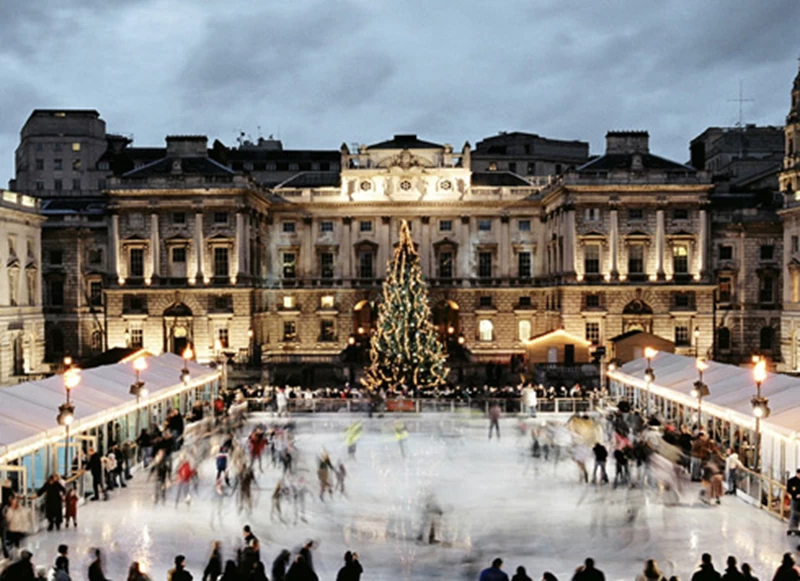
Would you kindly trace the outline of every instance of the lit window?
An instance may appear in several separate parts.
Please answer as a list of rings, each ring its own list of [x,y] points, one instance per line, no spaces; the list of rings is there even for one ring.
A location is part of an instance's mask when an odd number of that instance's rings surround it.
[[[600,270],[600,246],[595,244],[596,245],[587,245],[584,249],[584,269],[586,274],[599,274]]]
[[[81,144],[78,142],[73,142],[72,145],[72,151],[77,152],[81,150]]]
[[[334,309],[334,295],[323,295],[320,300],[320,307],[323,309]]]
[[[77,158],[72,160],[72,167],[73,171],[80,171],[82,167],[82,163],[81,159]]]
[[[219,345],[224,349],[229,348],[229,331],[227,327],[223,328],[218,328],[216,334],[216,340],[219,341]],[[215,343],[215,348],[217,346]]]
[[[282,268],[283,278],[287,279],[291,279],[295,278],[296,274],[296,254],[291,252],[286,252],[282,254]]]
[[[334,320],[324,319],[320,321],[320,333],[319,342],[330,342],[335,340],[335,333]]]
[[[673,269],[675,274],[684,274],[688,273],[688,248],[685,246],[675,246],[673,249]]]
[[[493,341],[493,325],[492,320],[484,319],[479,321],[479,337],[480,341],[489,342]]]
[[[290,310],[294,309],[296,304],[295,297],[293,296],[284,296],[282,302],[284,310],[285,309]]]
[[[284,321],[283,326],[283,341],[286,342],[295,341],[297,338],[296,325],[296,321]]]
[[[520,341],[525,341],[529,339],[531,335],[531,322],[528,320],[520,320],[518,323],[518,336]]]

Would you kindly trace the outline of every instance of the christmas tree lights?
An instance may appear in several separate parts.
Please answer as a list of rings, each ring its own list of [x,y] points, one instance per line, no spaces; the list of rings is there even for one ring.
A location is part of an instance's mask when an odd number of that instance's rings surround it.
[[[392,259],[387,266],[387,275],[383,285],[382,298],[379,303],[376,327],[370,341],[370,363],[361,382],[371,390],[384,388],[393,391],[409,388],[417,389],[434,388],[443,384],[449,371],[445,366],[446,356],[431,319],[427,285],[423,280],[419,256],[415,248],[407,222],[402,220],[399,242]]]

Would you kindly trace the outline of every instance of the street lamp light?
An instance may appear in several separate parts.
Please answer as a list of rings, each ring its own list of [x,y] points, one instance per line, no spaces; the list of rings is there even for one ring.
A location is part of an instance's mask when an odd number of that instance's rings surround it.
[[[658,351],[647,346],[644,350],[644,355],[647,361],[647,366],[644,377],[646,384],[646,414],[649,419],[650,413],[650,386],[655,380],[655,375],[651,365],[651,360],[657,355]]]
[[[700,333],[699,326],[695,326],[693,334],[694,334],[694,350],[695,352],[694,355],[696,359],[698,356],[699,339]]]
[[[214,343],[216,362],[218,370],[221,366],[222,372],[222,382],[223,388],[227,389],[227,357],[225,356],[223,343],[220,338],[217,338]]]
[[[59,411],[57,418],[58,424],[65,427],[64,477],[68,479],[69,473],[69,449],[70,441],[69,428],[74,419],[75,406],[70,402],[70,394],[72,389],[76,387],[80,382],[79,368],[73,367],[71,358],[67,357],[63,360],[66,367],[63,376],[64,385],[66,394],[66,401],[58,407]]]
[[[138,438],[140,430],[140,417],[141,411],[139,408],[140,402],[142,397],[146,397],[148,394],[145,384],[140,378],[140,373],[147,368],[147,363],[145,357],[142,356],[135,359],[133,363],[136,379],[136,381],[130,386],[130,394],[135,396],[137,405],[136,409],[135,432]]]
[[[693,385],[691,392],[691,396],[696,398],[698,402],[698,425],[701,431],[703,427],[702,418],[702,398],[708,396],[710,393],[708,386],[703,381],[703,372],[710,366],[703,360],[698,358],[696,361],[696,365],[698,372],[698,380]]]
[[[760,420],[769,417],[771,411],[768,405],[768,399],[761,396],[761,385],[767,378],[766,363],[763,357],[759,357],[755,364],[753,371],[753,376],[756,383],[757,390],[757,394],[751,399],[751,403],[756,422],[755,425],[755,432],[754,469],[759,471],[760,439]]]
[[[192,348],[187,346],[184,350],[182,354],[184,365],[181,371],[180,379],[184,384],[188,384],[190,377],[190,372],[188,368],[188,361],[193,358],[194,354]]]

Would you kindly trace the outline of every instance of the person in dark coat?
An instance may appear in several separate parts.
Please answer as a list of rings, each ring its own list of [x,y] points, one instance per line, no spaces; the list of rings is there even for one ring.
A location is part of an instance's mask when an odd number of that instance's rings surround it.
[[[212,550],[208,561],[203,573],[202,581],[217,581],[218,577],[222,574],[222,560],[220,546],[220,541],[215,541],[212,546]]]
[[[532,581],[531,578],[527,576],[525,567],[519,565],[515,574],[511,581]]]
[[[360,581],[361,574],[363,573],[363,568],[358,560],[358,554],[347,551],[344,556],[345,565],[339,570],[336,581]]]
[[[593,448],[593,452],[595,457],[595,463],[593,471],[592,483],[594,484],[597,480],[597,472],[600,471],[601,475],[601,483],[608,483],[609,480],[607,475],[606,466],[608,452],[605,446],[598,441]]]
[[[185,556],[179,555],[174,558],[175,567],[168,572],[168,581],[192,581],[193,577],[185,568]]]
[[[789,479],[787,483],[786,491],[790,499],[790,517],[787,535],[795,535],[800,534],[798,527],[800,524],[800,469],[798,469],[795,476]]]
[[[224,573],[219,579],[219,581],[239,581],[239,578],[236,563],[232,560],[227,560],[225,566]]]
[[[595,564],[593,558],[587,558],[582,567],[580,567],[573,577],[571,581],[605,581],[605,577],[603,572],[595,568]]]
[[[495,558],[492,563],[492,566],[483,570],[480,575],[479,581],[508,581],[508,575],[501,569],[503,562],[501,558]]]
[[[306,561],[302,554],[298,554],[288,571],[285,578],[286,581],[318,581],[318,577]]]
[[[248,581],[268,581],[265,571],[265,565],[260,561],[255,564],[253,569],[250,574]]]
[[[102,458],[98,451],[94,450],[93,448],[89,448],[88,453],[89,457],[87,467],[91,474],[92,478],[92,484],[94,495],[92,499],[93,501],[97,501],[100,497],[99,493],[102,490],[105,499],[107,499],[107,494],[103,486],[103,473]]]
[[[99,548],[94,550],[95,559],[90,565],[88,572],[88,577],[89,581],[109,581],[105,576],[103,572],[102,564],[101,552]]]
[[[272,581],[284,581],[286,577],[286,569],[290,561],[291,554],[287,549],[283,549],[273,563],[271,572],[272,576]]]
[[[54,527],[55,529],[60,530],[63,518],[63,500],[66,490],[60,481],[58,475],[52,474],[41,488],[37,492],[37,496],[45,496],[45,512],[48,523],[48,531],[52,531]]]
[[[313,559],[311,551],[314,546],[313,540],[308,540],[301,549],[299,553],[303,558],[308,567],[312,571],[314,572]]]
[[[791,553],[785,553],[783,556],[782,563],[777,569],[773,578],[773,581],[798,581],[800,578],[800,573],[795,565],[795,561]]]
[[[699,570],[694,573],[690,581],[720,581],[721,577],[720,573],[716,571],[713,565],[711,555],[705,552],[701,557],[701,562]]]
[[[26,550],[22,550],[19,559],[8,566],[0,577],[1,581],[35,581],[36,577],[34,567],[31,561],[33,554]]]
[[[722,576],[722,581],[744,581],[744,576],[739,570],[737,566],[737,559],[733,556],[729,556],[727,560],[727,566],[723,575]]]

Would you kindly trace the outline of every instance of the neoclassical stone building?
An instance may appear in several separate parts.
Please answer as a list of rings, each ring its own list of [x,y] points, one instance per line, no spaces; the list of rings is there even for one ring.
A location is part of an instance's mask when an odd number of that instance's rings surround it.
[[[41,269],[41,229],[44,218],[40,215],[38,199],[6,190],[0,190],[0,385],[27,380],[31,375],[43,372],[44,346],[44,319],[42,309]]]

